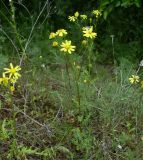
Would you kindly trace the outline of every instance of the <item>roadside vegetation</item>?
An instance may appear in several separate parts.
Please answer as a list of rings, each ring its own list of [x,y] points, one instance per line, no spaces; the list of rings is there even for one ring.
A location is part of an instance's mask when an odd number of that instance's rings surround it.
[[[0,112],[0,159],[5,160],[92,160],[143,160],[143,150],[143,78],[142,69],[143,65],[142,56],[142,39],[141,12],[142,6],[139,0],[132,1],[128,0],[112,1],[107,0],[95,2],[87,2],[86,6],[79,1],[77,3],[68,1],[66,2],[60,0],[54,1],[32,2],[11,0],[8,2],[1,0],[1,5],[0,16],[2,17],[0,25]]]

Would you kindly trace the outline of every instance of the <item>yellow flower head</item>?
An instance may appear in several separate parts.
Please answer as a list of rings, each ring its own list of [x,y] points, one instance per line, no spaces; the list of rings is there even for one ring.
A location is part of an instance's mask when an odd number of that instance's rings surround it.
[[[57,29],[56,35],[61,36],[59,37],[64,37],[62,36],[67,35],[67,31],[64,29],[59,29],[58,31]]]
[[[75,51],[75,49],[76,47],[71,45],[71,41],[65,40],[65,42],[62,42],[61,47],[62,47],[61,50],[62,52],[66,52],[70,54]]]
[[[49,36],[49,39],[52,39],[56,37],[56,34],[53,32],[51,32]]]
[[[92,13],[93,14],[96,16],[97,19],[100,15],[101,17],[101,12],[98,10],[93,10]]]
[[[56,41],[54,41],[52,45],[55,47],[58,46],[58,42]]]
[[[80,15],[80,16],[83,20],[87,19],[87,15]]]
[[[9,78],[13,78],[14,77],[18,79],[18,78],[22,76],[18,73],[21,69],[20,66],[13,67],[13,65],[14,64],[10,63],[10,68],[5,68],[3,69],[7,71],[3,73],[5,74],[9,74]]]
[[[85,41],[84,39],[82,42],[82,45],[86,45],[87,43],[86,39]]]
[[[4,86],[7,86],[9,82],[9,78],[5,76],[4,72],[3,75],[2,82]]]
[[[76,21],[76,17],[72,16],[69,16],[68,19],[73,22],[75,22]]]
[[[79,18],[79,12],[75,12],[74,16],[77,18],[78,16]]]
[[[132,75],[129,79],[129,80],[131,84],[135,84],[139,82],[139,76]]]
[[[13,92],[15,91],[15,87],[14,86],[10,86],[10,91]]]
[[[83,36],[89,38],[93,39],[93,38],[97,37],[97,33],[93,32],[93,27],[85,27],[87,28],[83,28],[83,34],[84,32]]]
[[[14,77],[10,79],[10,81],[13,85],[14,84],[17,82],[18,78]]]

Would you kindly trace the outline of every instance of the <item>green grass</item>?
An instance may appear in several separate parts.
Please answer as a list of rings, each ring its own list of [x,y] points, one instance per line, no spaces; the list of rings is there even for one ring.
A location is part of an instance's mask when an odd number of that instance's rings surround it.
[[[1,145],[0,153],[2,159],[52,159],[81,159],[85,160],[92,159],[110,159],[131,160],[135,159],[140,160],[142,159],[142,151],[143,143],[142,138],[143,134],[142,130],[143,110],[142,91],[139,87],[130,85],[128,79],[131,74],[135,72],[131,63],[126,60],[122,60],[120,66],[114,68],[110,66],[97,65],[97,73],[91,76],[83,70],[79,81],[80,107],[77,100],[77,94],[72,70],[69,67],[71,88],[68,88],[68,82],[66,73],[63,65],[57,67],[57,64],[52,63],[51,65],[44,67],[40,66],[44,63],[37,60],[37,65],[27,61],[23,67],[23,73],[19,85],[13,95],[14,99],[14,105],[16,117],[16,136],[13,136],[13,131],[12,127],[13,121],[11,118],[12,109],[9,104],[8,99],[4,100],[1,100],[0,119],[0,147]],[[87,81],[85,84],[83,80],[84,80],[86,76]],[[116,75],[114,72],[116,69]]]
[[[134,53],[140,51],[140,46],[138,42],[123,44],[119,43],[112,38],[106,35],[101,42],[83,37],[82,27],[89,25],[89,19],[85,23],[81,19],[75,24],[69,24],[67,39],[71,39],[73,45],[76,45],[76,50],[72,55],[60,53],[60,46],[54,48],[52,45],[53,40],[48,40],[49,31],[42,28],[39,34],[35,27],[28,38],[30,40],[25,50],[24,44],[29,41],[20,34],[20,32],[27,34],[25,29],[21,26],[17,28],[15,17],[15,13],[13,1],[11,1],[11,12],[12,20],[9,28],[13,30],[9,38],[5,34],[0,35],[0,40],[1,44],[0,49],[1,53],[0,58],[0,72],[2,73],[4,67],[7,67],[9,62],[13,62],[14,66],[19,64],[19,57],[21,62],[21,77],[15,87],[15,91],[11,94],[8,90],[4,90],[2,84],[0,87],[1,91],[0,96],[0,159],[5,160],[33,160],[98,160],[142,160],[143,155],[142,151],[143,145],[143,99],[142,101],[143,90],[140,86],[140,83],[131,85],[128,78],[133,74],[137,74],[138,65],[134,65],[128,59],[134,60]],[[65,40],[65,37],[56,37],[59,44]],[[17,56],[11,42],[18,48],[18,55]],[[90,24],[96,28],[96,18]],[[87,39],[87,45],[81,45],[82,40]],[[138,73],[142,80],[142,67]],[[36,26],[39,18],[32,27]],[[22,62],[19,56],[23,56]],[[39,15],[43,13],[42,9]]]

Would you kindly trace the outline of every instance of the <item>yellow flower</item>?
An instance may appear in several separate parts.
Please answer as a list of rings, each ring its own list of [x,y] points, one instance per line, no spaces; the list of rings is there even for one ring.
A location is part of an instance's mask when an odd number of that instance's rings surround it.
[[[139,76],[131,75],[133,76],[129,78],[129,80],[131,84],[135,84],[139,82]]]
[[[10,90],[11,92],[15,91],[15,87],[14,86],[10,86]]]
[[[77,18],[78,16],[79,18],[79,12],[75,12],[74,16]]]
[[[9,78],[5,76],[4,72],[3,75],[2,82],[4,86],[7,86],[9,81]]]
[[[49,39],[52,39],[56,37],[56,34],[53,32],[51,32],[49,36]]]
[[[10,82],[13,84],[15,84],[17,81],[19,79],[14,77],[10,79]]]
[[[22,76],[18,73],[21,69],[20,66],[13,67],[13,65],[14,64],[10,63],[10,68],[5,68],[3,69],[7,71],[3,73],[5,74],[9,74],[9,78],[13,77],[12,76],[18,79],[18,78]]]
[[[71,41],[65,40],[65,42],[62,42],[61,48],[62,46],[61,51],[64,52],[68,52],[70,54],[75,51],[75,49],[76,47],[71,45]]]
[[[83,20],[87,19],[87,15],[80,15],[80,16]]]
[[[58,42],[56,41],[54,41],[52,45],[55,47],[56,46],[58,46]]]
[[[93,39],[94,38],[97,36],[97,33],[93,32],[93,27],[87,27],[83,29],[83,34],[84,32],[83,36],[89,38]]]
[[[61,36],[59,37],[64,37],[62,36],[67,35],[67,31],[64,29],[59,29],[58,31],[57,29],[56,35]]]
[[[75,22],[76,21],[76,17],[72,16],[69,16],[68,19],[73,22]]]
[[[93,14],[96,16],[97,19],[100,15],[101,17],[101,12],[98,10],[93,10],[92,13]]]
[[[85,41],[84,39],[82,42],[82,45],[86,45],[87,43],[86,39]]]

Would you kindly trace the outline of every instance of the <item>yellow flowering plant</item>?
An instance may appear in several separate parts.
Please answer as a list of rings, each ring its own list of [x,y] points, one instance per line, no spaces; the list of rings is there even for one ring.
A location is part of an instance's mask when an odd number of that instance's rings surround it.
[[[102,15],[100,11],[98,10],[94,10],[93,9],[92,14],[96,16],[96,18],[98,18]]]
[[[71,22],[75,22],[77,18],[74,16],[69,16],[68,18]]]
[[[128,78],[129,82],[133,85],[138,85],[136,84],[140,85],[140,88],[143,89],[143,80],[137,75],[130,75],[132,76]],[[137,72],[138,72],[138,71],[137,70]]]
[[[56,56],[57,54],[57,53],[61,43],[62,43],[65,37],[68,33],[67,34],[67,30],[63,29],[59,29],[55,32],[51,32],[49,37],[51,37],[49,39],[51,40],[51,44],[55,49],[53,51]]]
[[[135,75],[132,75],[129,79],[130,83],[133,84],[137,84],[140,80],[139,76]]]
[[[84,27],[83,30],[83,36],[87,38],[91,38],[92,39],[97,37],[97,33],[93,32],[93,26],[88,26],[90,27]]]
[[[63,52],[70,54],[75,51],[75,49],[76,47],[71,44],[71,41],[65,40],[66,41],[62,42],[60,51],[61,50]]]
[[[51,32],[56,34],[51,34],[51,37],[55,37],[51,44],[56,49],[54,50],[53,50],[55,55],[58,60],[61,60],[61,57],[63,58],[62,60],[64,60],[65,64],[66,74],[68,75],[69,87],[70,85],[70,71],[74,72],[75,76],[74,75],[76,85],[77,93],[77,101],[80,107],[80,99],[79,82],[78,82],[80,78],[81,72],[83,72],[83,67],[81,63],[80,62],[86,64],[86,67],[84,68],[89,74],[90,75],[93,64],[92,64],[94,59],[93,56],[94,56],[93,52],[94,46],[94,40],[97,36],[97,33],[93,30],[96,30],[96,21],[94,21],[95,16],[83,14],[79,14],[79,12],[76,12],[72,15],[67,17],[70,22],[76,22],[74,23],[73,23],[73,27],[70,27],[70,30],[74,32],[68,34],[67,30],[65,29],[59,29],[55,32]],[[79,61],[75,57],[74,58],[75,54],[73,54],[77,48],[79,54]],[[77,45],[75,46],[72,41],[64,37],[69,37],[70,35],[70,39],[75,36],[74,41]],[[90,78],[85,78],[86,81],[90,81]],[[64,54],[59,54],[59,50],[62,53]],[[101,13],[95,13],[99,15]],[[80,47],[78,49],[78,46],[82,46]],[[78,65],[73,65],[73,64],[77,64]],[[90,25],[90,26],[87,25],[91,24]],[[70,56],[67,55],[71,54],[70,55]],[[60,61],[60,62],[64,62],[62,61]],[[83,79],[82,82],[83,84]],[[69,95],[71,94],[70,92]]]
[[[56,36],[62,37],[66,35],[67,35],[67,31],[64,29],[59,29],[58,31],[57,29]]]
[[[20,69],[21,70],[20,66],[18,66],[14,67],[12,63],[10,63],[10,68],[4,68],[4,70],[7,70],[3,73],[5,74],[9,74],[9,78],[13,78],[13,77],[18,79],[18,78],[22,76],[19,74]]]
[[[60,44],[56,41],[54,41],[52,45],[55,47],[59,45]]]
[[[5,87],[11,89],[9,90],[13,92],[14,90],[15,82],[16,84],[17,80],[21,77],[21,74],[19,72],[21,69],[21,67],[19,66],[14,67],[12,63],[10,63],[10,68],[4,68],[5,71],[3,73],[1,78],[0,79],[0,85],[4,86]]]
[[[51,32],[49,36],[49,39],[52,39],[56,37],[56,33],[52,32]]]
[[[74,13],[74,15],[76,18],[79,17],[79,12],[78,11]]]
[[[2,85],[7,86],[9,82],[9,78],[5,76],[4,72],[3,75],[1,79],[1,84],[4,84]]]
[[[77,12],[79,11],[75,12],[73,16],[70,16],[68,17],[69,21],[74,22],[76,21],[79,16],[79,12]]]
[[[80,15],[80,16],[82,20],[86,20],[87,19],[87,15]]]
[[[14,66],[11,62],[9,68],[4,68],[4,72],[2,73],[2,77],[0,79],[0,84],[1,94],[4,98],[4,103],[7,103],[11,111],[10,114],[11,114],[10,118],[12,123],[11,122],[11,127],[12,127],[10,132],[12,133],[15,138],[17,130],[16,124],[17,120],[16,116],[16,112],[14,103],[15,101],[14,102],[15,85],[20,77],[21,77],[21,74],[19,73],[21,69],[20,65]],[[2,100],[1,103],[3,102]]]
[[[14,86],[10,86],[10,91],[13,92],[15,91],[15,87]]]

